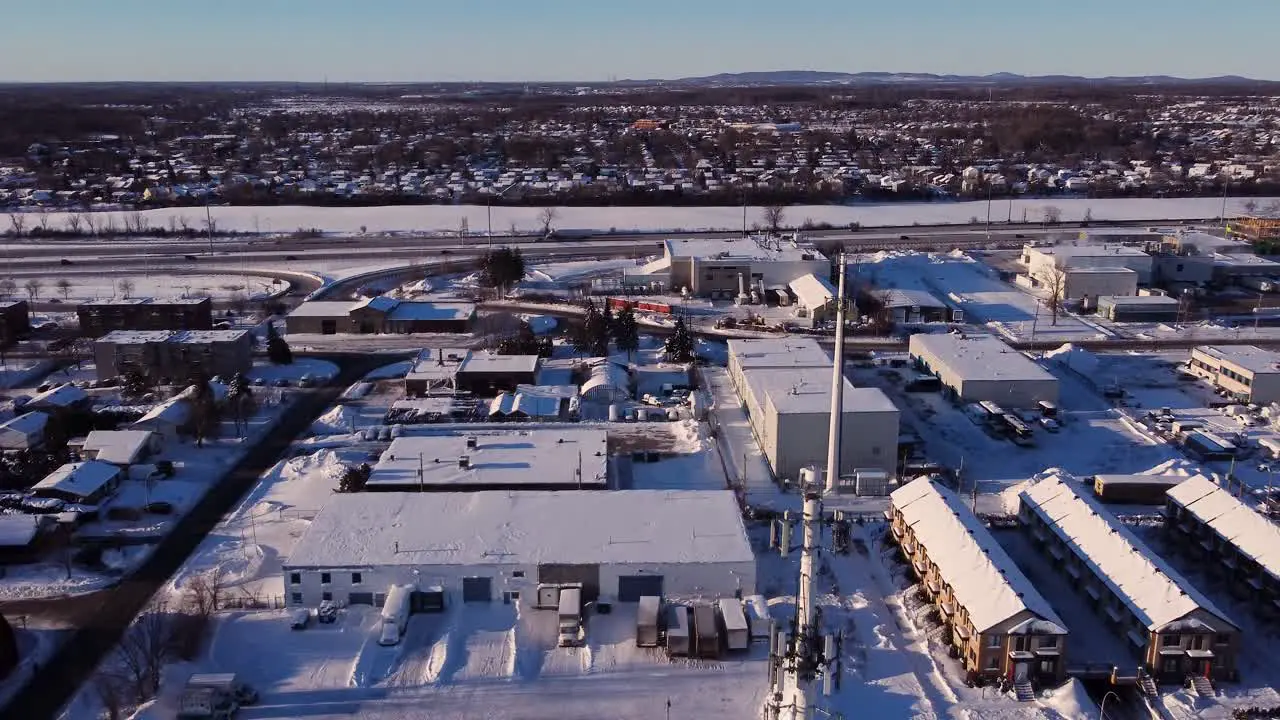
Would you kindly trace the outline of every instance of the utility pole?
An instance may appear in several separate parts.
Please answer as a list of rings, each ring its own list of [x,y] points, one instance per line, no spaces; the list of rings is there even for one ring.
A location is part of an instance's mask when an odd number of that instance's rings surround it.
[[[838,294],[836,300],[836,330],[832,382],[831,419],[830,418],[827,459],[827,476],[825,486],[825,494],[834,494],[838,487],[840,464],[840,443],[842,436],[843,386],[845,379],[843,373],[845,338],[845,313],[847,257],[841,251],[838,262]]]
[[[209,254],[212,256],[214,252],[213,225],[210,207],[207,197],[206,199],[206,225],[209,247]]]

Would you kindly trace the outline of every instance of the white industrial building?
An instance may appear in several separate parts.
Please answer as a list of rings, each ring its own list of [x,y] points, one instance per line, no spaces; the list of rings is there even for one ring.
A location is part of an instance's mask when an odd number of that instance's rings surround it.
[[[324,600],[353,604],[375,604],[393,583],[409,585],[418,593],[442,588],[449,602],[489,602],[533,597],[540,584],[582,584],[584,599],[600,598],[631,602],[643,595],[718,597],[753,594],[756,581],[756,560],[748,541],[737,501],[731,491],[641,491],[603,492],[361,493],[335,494],[319,512],[282,566],[289,606],[314,606]]]
[[[1206,380],[1216,389],[1250,403],[1263,404],[1280,401],[1280,353],[1253,346],[1225,346],[1199,346],[1192,349],[1186,368],[1189,373]]]
[[[395,438],[374,466],[365,487],[369,491],[434,491],[606,489],[609,481],[609,463],[606,431],[590,429],[567,428],[511,431],[458,432]]]
[[[729,342],[730,375],[749,417],[757,443],[776,476],[798,482],[800,469],[810,464],[824,470],[827,456],[831,402],[832,360],[813,340],[770,339],[766,340],[733,340]],[[897,468],[897,445],[900,411],[879,388],[857,388],[844,379],[840,470],[842,478],[853,478],[859,471],[876,470],[894,475]]]
[[[815,274],[807,274],[790,282],[788,286],[791,295],[795,297],[795,316],[803,319],[807,325],[814,326],[833,317],[836,306],[836,297],[838,292],[826,278]]]
[[[909,351],[912,358],[924,370],[933,374],[963,402],[993,401],[1003,406],[1015,408],[1033,407],[1040,401],[1057,402],[1059,389],[1057,378],[1025,355],[992,336],[967,336],[956,333],[942,334],[915,334],[910,337]]]
[[[767,293],[786,294],[792,281],[807,275],[827,277],[830,271],[830,261],[809,244],[790,239],[755,236],[748,238],[711,239],[669,239],[664,242],[664,257],[624,276],[624,282],[632,285],[658,283],[678,292],[686,290],[692,295],[717,299],[734,299],[743,293],[756,296],[755,302],[762,302]]]
[[[1052,269],[1071,270],[1118,268],[1136,272],[1136,282],[1140,285],[1150,284],[1154,266],[1154,257],[1138,247],[1113,244],[1081,244],[1077,245],[1024,246],[1021,261],[1027,268],[1027,275],[1033,278],[1046,276]],[[1116,295],[1127,294],[1122,292],[1099,292],[1104,295]],[[1130,280],[1116,280],[1127,285]]]

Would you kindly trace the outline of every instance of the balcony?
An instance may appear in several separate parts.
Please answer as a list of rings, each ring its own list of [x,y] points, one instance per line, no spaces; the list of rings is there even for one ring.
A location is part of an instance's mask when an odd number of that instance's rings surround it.
[[[954,616],[957,610],[956,602],[952,601],[944,601],[938,606],[943,616],[948,617]]]

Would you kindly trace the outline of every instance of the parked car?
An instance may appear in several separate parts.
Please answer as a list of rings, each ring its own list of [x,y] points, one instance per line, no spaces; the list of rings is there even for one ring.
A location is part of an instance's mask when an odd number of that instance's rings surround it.
[[[311,616],[310,611],[306,608],[297,608],[290,615],[290,628],[294,630],[301,630],[306,628],[309,624]]]
[[[331,624],[337,621],[337,606],[331,601],[326,601],[321,602],[317,610],[317,619],[319,623],[326,624]]]
[[[1056,419],[1047,417],[1041,417],[1038,422],[1043,428],[1049,432],[1058,432],[1062,426],[1060,424]]]

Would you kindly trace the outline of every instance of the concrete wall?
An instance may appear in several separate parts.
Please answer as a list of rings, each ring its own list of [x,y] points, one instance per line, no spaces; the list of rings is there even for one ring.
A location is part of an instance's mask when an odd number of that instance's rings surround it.
[[[1151,282],[1154,265],[1153,257],[1145,254],[1137,255],[1124,254],[1062,257],[1030,247],[1025,247],[1022,258],[1028,269],[1028,275],[1035,277],[1043,275],[1048,269],[1056,264],[1069,268],[1125,267],[1134,270],[1138,275],[1138,283],[1145,285]]]
[[[322,601],[324,592],[329,592],[335,602],[347,603],[351,592],[385,593],[391,584],[415,585],[421,590],[438,585],[444,587],[448,604],[462,603],[462,578],[483,576],[491,578],[491,602],[501,602],[504,592],[518,591],[523,597],[532,597],[539,582],[539,569],[537,565],[504,564],[475,566],[379,566],[319,569],[291,569],[286,565],[283,570],[286,602],[292,606],[316,606]],[[744,595],[754,593],[756,588],[755,562],[738,563],[636,564],[600,565],[600,598],[616,600],[619,575],[663,575],[665,594],[677,596],[731,597],[740,590]],[[361,572],[361,584],[352,584],[352,572]],[[293,571],[299,573],[301,581],[298,585],[290,582]],[[331,583],[321,583],[322,572],[329,572]],[[295,601],[294,593],[301,593],[300,602]]]
[[[1055,377],[1041,380],[971,380],[957,379],[953,381],[943,376],[942,383],[955,389],[963,402],[992,401],[1007,409],[1035,407],[1039,401],[1057,402],[1059,386]]]
[[[814,463],[821,470],[825,470],[828,447],[830,412],[780,414],[769,404],[765,411],[765,431],[759,438],[776,476],[798,481],[800,469]],[[898,412],[844,412],[841,430],[841,475],[847,475],[858,469],[877,468],[895,474],[899,423]]]
[[[1137,273],[1097,273],[1086,271],[1068,271],[1064,285],[1065,299],[1072,300],[1086,297],[1095,298],[1101,296],[1131,296],[1137,294]]]

